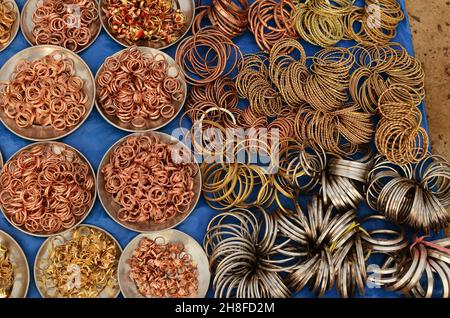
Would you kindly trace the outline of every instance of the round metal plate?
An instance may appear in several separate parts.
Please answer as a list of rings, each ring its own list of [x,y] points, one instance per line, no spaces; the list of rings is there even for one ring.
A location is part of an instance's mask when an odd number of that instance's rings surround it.
[[[9,40],[5,43],[4,44],[0,44],[0,52],[6,49],[14,40],[18,32],[20,23],[20,12],[18,7],[15,1],[13,0],[6,0],[5,2],[13,4],[17,17],[12,26],[11,32],[11,36]]]
[[[140,40],[135,42],[134,45],[159,49],[163,50],[177,43],[188,33],[191,28],[195,15],[195,0],[174,0],[175,8],[179,8],[186,16],[187,23],[186,24],[185,29],[181,36],[175,41],[167,45],[163,42],[151,42],[147,40]],[[104,0],[100,0],[99,5],[100,19],[103,27],[112,39],[113,39],[118,43],[126,47],[132,46],[122,39],[118,38],[109,25],[107,21],[106,15],[103,9],[107,8]]]
[[[5,112],[0,111],[0,119],[5,126],[12,132],[22,138],[33,141],[46,141],[58,139],[66,136],[73,132],[81,126],[88,117],[93,108],[95,101],[95,87],[94,78],[87,64],[76,54],[66,49],[57,46],[49,45],[44,45],[27,48],[21,51],[9,59],[0,70],[0,82],[8,82],[12,73],[13,73],[18,62],[22,60],[35,60],[46,56],[54,52],[59,52],[65,57],[72,59],[74,62],[76,75],[80,77],[84,83],[84,88],[88,98],[86,113],[78,125],[66,130],[59,131],[51,127],[34,126],[26,128],[21,128],[17,126],[14,120],[6,116]]]
[[[28,150],[37,145],[44,144],[52,147],[56,147],[52,149],[57,149],[60,147],[65,147],[72,150],[76,152],[81,160],[88,165],[92,178],[94,178],[94,187],[91,192],[92,192],[92,199],[89,208],[84,215],[77,218],[73,228],[82,223],[91,211],[95,203],[97,191],[96,190],[95,174],[94,170],[92,166],[88,160],[83,154],[73,147],[63,143],[59,142],[51,141],[53,142],[40,142],[34,143],[24,147],[15,153],[7,162],[14,159],[20,153],[24,150]],[[71,229],[66,229],[60,232],[54,233],[43,232],[33,233],[30,232],[23,227],[19,227],[12,223],[5,213],[3,207],[0,202],[0,208],[6,220],[17,229],[23,232],[23,233],[37,237],[47,237],[68,231]]]
[[[42,298],[49,298],[48,294],[43,285],[41,277],[37,270],[44,259],[46,259],[51,251],[52,245],[51,247],[52,237],[48,237],[41,246],[36,256],[34,266],[34,276],[37,288]],[[112,239],[122,254],[122,249],[118,241],[108,232],[94,225],[83,224],[74,228],[59,235],[67,240],[70,240],[75,230],[79,228],[90,228],[95,229],[103,233]],[[98,298],[115,298],[119,296],[120,290],[119,285],[116,285],[115,288],[105,288],[100,294]]]
[[[43,0],[27,0],[22,10],[21,18],[20,23],[22,32],[25,38],[29,44],[33,46],[37,45],[32,33],[34,25],[33,20],[32,22],[32,17],[37,6]],[[90,31],[93,36],[89,42],[85,45],[76,50],[75,53],[79,53],[88,48],[98,37],[101,31],[101,22],[99,17],[94,23],[90,25]]]
[[[25,298],[27,294],[30,280],[30,274],[27,260],[25,255],[22,249],[18,243],[8,234],[0,229],[0,245],[4,246],[8,251],[9,258],[14,267],[14,281],[13,286],[8,297],[11,298]]]
[[[127,298],[144,298],[139,292],[134,282],[129,277],[130,266],[129,262],[135,249],[137,248],[139,243],[142,238],[148,238],[153,240],[157,238],[164,238],[166,243],[182,242],[184,245],[186,250],[192,257],[193,261],[197,262],[198,278],[199,285],[198,294],[194,298],[204,298],[206,295],[209,287],[210,279],[210,275],[208,259],[204,251],[197,241],[188,235],[180,231],[171,229],[162,232],[141,234],[135,237],[126,247],[123,252],[119,262],[119,270],[118,272],[120,288],[124,297]]]
[[[129,123],[124,123],[116,116],[108,115],[100,104],[99,99],[99,89],[96,85],[97,96],[96,97],[96,105],[99,112],[107,122],[119,129],[129,132],[140,132],[160,129],[170,123],[174,119],[176,118],[185,102],[187,97],[187,84],[183,75],[179,72],[178,67],[174,59],[165,53],[156,49],[145,47],[139,47],[140,50],[144,52],[144,54],[150,54],[160,59],[165,59],[168,63],[169,67],[168,71],[168,75],[176,77],[181,83],[182,88],[184,92],[184,97],[182,101],[174,103],[175,111],[173,116],[167,119],[161,118],[154,120],[148,120],[146,126],[139,128],[134,127]],[[104,64],[102,64],[95,77],[95,81],[97,84],[97,77],[104,69]],[[126,49],[118,52],[111,56],[112,57],[119,55]]]
[[[186,146],[175,138],[164,133],[151,131],[153,132],[137,133],[125,137],[116,142],[106,153],[103,157],[97,172],[97,187],[100,201],[103,207],[112,219],[127,229],[138,232],[151,232],[160,231],[175,227],[180,224],[189,216],[196,206],[200,197],[202,184],[200,169],[198,163],[193,155],[191,155],[192,163],[199,172],[197,174],[194,178],[194,186],[193,191],[195,195],[186,214],[178,214],[173,218],[163,223],[138,223],[124,222],[118,219],[117,215],[121,206],[114,201],[111,194],[106,191],[104,177],[101,171],[105,165],[109,162],[111,155],[120,144],[127,138],[131,136],[154,136],[164,143],[176,144],[190,152]]]

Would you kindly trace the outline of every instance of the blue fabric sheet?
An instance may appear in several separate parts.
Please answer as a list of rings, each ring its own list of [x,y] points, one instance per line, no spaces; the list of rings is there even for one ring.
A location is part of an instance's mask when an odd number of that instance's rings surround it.
[[[96,171],[102,157],[109,147],[119,139],[127,134],[107,123],[100,115],[95,108],[87,120],[77,131],[60,140],[80,150],[89,160]],[[89,66],[94,75],[107,57],[117,52],[123,48],[109,37],[103,29],[100,35],[94,44],[80,54]],[[84,223],[96,225],[109,231],[120,243],[123,248],[138,234],[128,230],[113,221],[106,213],[97,198],[94,208]],[[217,213],[208,207],[202,198],[197,207],[189,217],[177,228],[193,237],[201,244],[209,221]],[[10,234],[17,240],[24,250],[29,263],[31,276],[33,275],[35,256],[44,239],[36,238],[25,234],[17,230],[1,215],[0,220],[0,228]],[[0,149],[6,161],[17,151],[31,142],[20,138],[10,132],[4,126],[0,124]],[[401,22],[398,28],[398,36],[394,41],[399,43],[406,47],[410,54],[413,54],[411,32],[405,9],[404,0],[399,0],[404,10],[406,19]],[[21,32],[17,36],[9,48],[0,53],[0,67],[13,55],[29,46]],[[258,48],[251,34],[248,32],[234,40],[244,53],[258,52]],[[376,288],[372,289],[368,288],[364,297],[400,297],[398,293],[389,292]],[[31,280],[28,297],[40,297],[33,278]],[[178,118],[161,130],[168,133],[178,127]],[[309,56],[313,54],[320,49],[302,41]],[[295,296],[299,297],[315,297],[308,291],[303,291]],[[338,297],[337,291],[333,290],[326,293],[326,297]],[[368,213],[368,206],[363,206],[359,212],[363,215]],[[175,54],[176,46],[165,51],[172,56]],[[20,10],[23,6],[26,0],[17,0]],[[338,45],[348,46],[355,44],[351,42],[344,42]],[[187,128],[189,124],[187,120],[184,124]],[[212,297],[211,289],[207,296]],[[356,4],[361,5],[361,1],[357,0]],[[424,121],[425,128],[428,125]]]

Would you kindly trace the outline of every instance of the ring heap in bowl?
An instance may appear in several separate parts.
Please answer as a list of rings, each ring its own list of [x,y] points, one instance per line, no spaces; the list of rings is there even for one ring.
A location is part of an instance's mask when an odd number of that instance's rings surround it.
[[[18,32],[19,28],[20,12],[18,6],[14,0],[0,0],[0,52],[4,50],[12,43],[16,36]]]
[[[116,298],[120,291],[117,279],[118,264],[122,249],[116,239],[106,231],[93,225],[80,225],[75,228],[59,235],[48,238],[42,245],[37,254],[34,267],[35,280],[39,292],[43,298]]]
[[[98,4],[96,0],[28,0],[25,4],[22,11],[21,24],[22,32],[26,40],[32,45],[56,45],[67,49],[76,53],[79,53],[89,47],[97,38],[101,30],[101,24],[98,9]]]
[[[123,296],[127,298],[164,298],[185,297],[204,298],[209,288],[210,276],[208,259],[202,248],[195,239],[184,233],[177,230],[172,229],[160,232],[141,234],[135,237],[124,250],[119,262],[119,283]],[[157,249],[158,254],[151,254]],[[148,271],[148,275],[142,274]]]
[[[20,137],[34,141],[45,141],[58,139],[68,135],[80,127],[90,114],[95,101],[95,87],[93,75],[84,61],[76,54],[66,49],[50,45],[32,47],[22,50],[7,61],[0,70],[0,119],[9,130]]]
[[[187,95],[187,84],[174,60],[167,54],[152,48],[134,46],[123,50],[107,58],[96,75],[96,105],[102,116],[111,124],[117,128],[131,132],[136,132],[154,130],[161,128],[173,120],[181,110]]]
[[[97,177],[99,197],[104,208],[111,217],[117,222],[128,229],[139,232],[159,231],[174,227],[184,221],[194,209],[199,199],[201,190],[201,178],[198,164],[189,149],[174,137],[158,132],[148,132],[129,135],[116,142],[107,152],[101,161]]]
[[[173,45],[183,38],[190,29],[194,20],[195,12],[195,0],[150,0],[146,1],[132,0],[127,1],[113,0],[100,0],[99,6],[100,18],[103,26],[107,33],[118,43],[124,46],[130,46],[135,45],[159,49],[165,49]]]
[[[3,167],[0,177],[0,207],[6,219],[14,226],[21,231],[34,236],[43,237],[54,235],[68,230],[81,223],[87,216],[93,207],[96,195],[94,170],[86,158],[74,148],[65,144],[57,142],[41,142],[26,146],[13,155]]]

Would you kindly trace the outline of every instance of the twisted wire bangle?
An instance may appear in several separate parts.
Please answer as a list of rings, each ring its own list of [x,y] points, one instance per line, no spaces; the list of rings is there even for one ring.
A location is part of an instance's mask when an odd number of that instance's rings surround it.
[[[72,51],[78,51],[89,45],[92,42],[100,27],[98,7],[96,1],[92,0],[72,0],[68,1],[56,0],[45,0],[38,3],[32,17],[33,28],[32,29],[33,40],[37,45],[48,44],[61,46]]]

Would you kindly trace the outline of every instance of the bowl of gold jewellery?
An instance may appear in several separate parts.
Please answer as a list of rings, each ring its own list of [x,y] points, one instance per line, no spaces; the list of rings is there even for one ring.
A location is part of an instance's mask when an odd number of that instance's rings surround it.
[[[204,298],[209,288],[210,276],[209,265],[207,257],[201,246],[190,236],[182,232],[172,229],[160,232],[140,234],[131,241],[124,250],[119,262],[119,283],[123,296],[127,298]]]
[[[95,175],[93,168],[85,157],[73,147],[59,142],[41,142],[26,146],[13,155],[5,164],[0,175],[0,207],[5,218],[17,229],[27,234],[39,237],[45,237],[61,233],[70,229],[81,223],[87,217],[93,206],[96,198]]]
[[[46,45],[27,48],[18,53],[6,62],[0,70],[0,119],[9,130],[20,137],[34,141],[53,140],[61,138],[73,132],[80,127],[90,114],[95,101],[95,87],[93,75],[84,61],[76,54],[66,49],[50,45]]]
[[[69,231],[48,238],[42,245],[37,254],[34,267],[34,276],[39,293],[45,298],[116,298],[120,291],[117,279],[118,263],[122,250],[119,244],[113,236],[104,230],[95,226],[82,224]]]
[[[17,5],[14,0],[0,0],[0,52],[7,48],[12,42],[15,38],[17,34],[19,29],[19,25],[20,13]]]
[[[21,18],[21,24],[22,32],[26,40],[32,45],[56,45],[77,53],[81,52],[90,46],[96,39],[100,33],[101,29],[101,24],[98,9],[98,4],[96,0],[28,0],[23,8]]]
[[[96,74],[96,102],[97,108],[104,119],[117,128],[130,132],[136,132],[154,130],[161,128],[173,120],[181,110],[187,95],[187,85],[183,75],[179,72],[179,68],[173,59],[165,53],[151,48],[134,46],[123,50],[107,58]]]
[[[28,291],[30,276],[28,264],[25,254],[19,244],[9,235],[7,233],[0,230],[0,298],[25,298]]]
[[[149,47],[159,49],[164,49],[169,47],[176,43],[187,34],[190,29],[194,19],[195,13],[195,0],[149,0],[145,1],[135,0],[124,1],[118,0],[100,0],[99,5],[100,18],[103,26],[106,31],[115,41],[124,46],[130,46],[135,45]]]
[[[199,199],[201,191],[201,177],[198,163],[193,155],[187,147],[175,138],[166,134],[154,131],[143,133],[137,133],[124,137],[117,142],[107,151],[102,160],[97,173],[97,186],[100,200],[105,210],[116,222],[133,231],[144,232],[159,231],[174,227],[184,221],[194,209]]]

